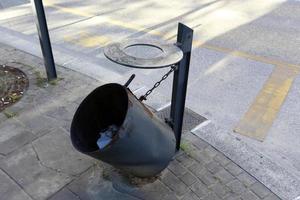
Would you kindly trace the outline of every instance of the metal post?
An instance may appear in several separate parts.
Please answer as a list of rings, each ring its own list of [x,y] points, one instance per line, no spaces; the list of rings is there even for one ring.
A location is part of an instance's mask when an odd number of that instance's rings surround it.
[[[177,68],[174,72],[173,82],[171,106],[170,119],[176,139],[176,150],[178,151],[180,148],[181,136],[182,132],[182,128],[184,113],[186,95],[187,89],[188,77],[190,61],[192,45],[193,35],[193,30],[183,24],[179,23],[178,27],[177,44],[183,52],[183,59],[179,63]]]
[[[50,39],[49,36],[47,24],[42,0],[31,0],[32,5],[36,20],[36,24],[38,32],[41,48],[44,59],[45,68],[46,68],[47,77],[49,81],[57,78],[57,76],[53,56]]]

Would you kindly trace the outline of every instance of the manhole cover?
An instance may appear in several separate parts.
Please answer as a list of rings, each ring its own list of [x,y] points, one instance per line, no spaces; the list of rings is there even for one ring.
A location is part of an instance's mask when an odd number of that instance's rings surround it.
[[[7,107],[16,102],[23,96],[24,92],[28,87],[28,83],[29,83],[27,76],[20,70],[16,68],[4,65],[0,66],[0,112],[6,108]]]

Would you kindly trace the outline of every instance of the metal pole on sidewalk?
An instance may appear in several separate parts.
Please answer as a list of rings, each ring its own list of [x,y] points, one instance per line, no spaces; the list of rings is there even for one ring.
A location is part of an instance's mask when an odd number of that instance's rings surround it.
[[[52,50],[47,24],[42,0],[31,0],[32,5],[36,20],[36,24],[38,32],[41,48],[43,56],[48,80],[53,80],[57,78],[57,74],[56,72],[54,60]]]
[[[180,148],[181,137],[182,131],[182,127],[184,114],[186,95],[187,91],[188,77],[190,62],[191,53],[193,36],[193,30],[183,24],[179,23],[178,30],[177,40],[177,44],[183,52],[183,59],[179,63],[177,68],[174,72],[173,82],[172,95],[171,107],[170,118],[171,119],[174,132],[176,139],[176,150],[178,151]]]

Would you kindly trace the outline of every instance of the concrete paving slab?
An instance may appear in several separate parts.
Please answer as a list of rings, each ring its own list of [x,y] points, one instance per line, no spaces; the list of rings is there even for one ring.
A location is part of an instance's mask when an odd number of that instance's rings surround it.
[[[31,144],[29,144],[11,154],[6,158],[1,160],[0,167],[14,179],[26,192],[36,199],[45,199],[56,192],[66,184],[72,180],[71,176],[67,174],[62,173],[45,165],[39,158],[37,152],[33,148]]]
[[[19,199],[26,200],[32,200],[32,198],[27,194],[6,174],[1,170],[0,171],[0,191],[1,197],[2,199],[17,200],[21,200]]]
[[[112,172],[111,176],[113,188],[117,191],[122,193],[127,194],[136,199],[153,200],[176,200],[179,198],[174,194],[180,191],[184,193],[188,189],[182,181],[181,181],[174,175],[168,170],[165,170],[162,174],[159,179],[153,178],[149,181],[145,180],[141,180],[140,179],[141,183],[136,185],[132,184],[129,179],[116,172]]]
[[[15,121],[8,121],[4,123],[1,123],[0,128],[0,134],[1,132],[0,141],[0,152],[2,155],[6,155],[15,150],[19,148],[25,144],[32,141],[32,140],[36,138],[36,136],[27,129],[25,128],[23,124],[19,122],[14,120]]]
[[[71,143],[70,138],[67,132],[62,129],[56,129],[51,132],[39,138],[32,143],[39,158],[42,163],[48,167],[56,170],[63,173],[75,176],[83,172],[93,165],[93,161],[91,158],[84,155],[75,150]]]
[[[102,177],[102,171],[103,169],[98,166],[94,166],[89,170],[86,173],[82,174],[80,178],[74,181],[67,186],[70,191],[77,195],[81,199],[83,200],[98,199],[100,200],[113,199],[136,200],[136,198],[129,196],[130,195],[120,193],[114,190],[112,186],[110,181],[106,180]]]
[[[71,192],[69,189],[65,188],[61,190],[51,197],[50,196],[49,200],[80,200],[78,196]]]

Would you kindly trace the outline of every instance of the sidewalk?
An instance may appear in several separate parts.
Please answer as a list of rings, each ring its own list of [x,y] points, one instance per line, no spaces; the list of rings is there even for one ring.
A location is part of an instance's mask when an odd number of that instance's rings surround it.
[[[122,176],[117,170],[113,169],[105,164],[79,153],[72,147],[69,136],[69,128],[74,113],[78,105],[87,94],[102,83],[79,73],[61,67],[57,68],[60,79],[52,85],[50,84],[46,87],[41,86],[39,72],[43,75],[44,69],[41,59],[1,44],[0,49],[0,64],[6,64],[23,70],[30,79],[30,85],[28,90],[19,102],[0,113],[0,191],[1,199],[11,200],[42,199],[60,200],[79,199],[147,199],[151,200],[176,199],[188,200],[205,199],[209,200],[216,199],[234,199],[253,200],[257,199],[274,200],[279,198],[249,174],[210,145],[188,131],[184,135],[182,149],[176,156],[167,169],[157,177],[145,180]],[[186,120],[185,129],[191,130],[201,118],[189,110],[188,117],[195,117]],[[5,112],[14,113],[10,119],[6,117]]]

